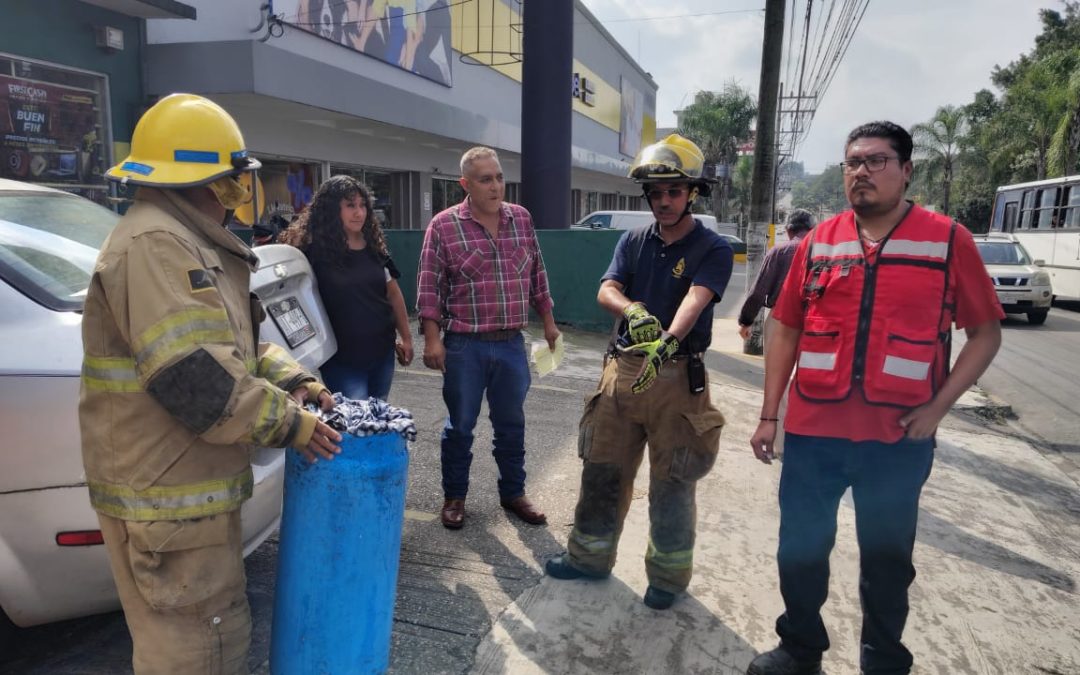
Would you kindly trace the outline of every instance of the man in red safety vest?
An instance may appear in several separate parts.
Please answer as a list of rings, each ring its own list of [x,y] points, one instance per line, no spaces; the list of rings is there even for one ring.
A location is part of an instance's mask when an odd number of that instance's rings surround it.
[[[912,557],[921,489],[931,470],[937,426],[956,400],[984,371],[1000,347],[1002,311],[969,231],[946,216],[927,211],[903,198],[912,172],[912,139],[906,130],[890,122],[874,122],[857,127],[847,138],[842,176],[851,209],[823,223],[801,242],[772,315],[777,321],[766,356],[766,384],[760,422],[750,441],[755,457],[771,464],[780,400],[794,368],[784,426],[786,443],[780,486],[779,576],[785,611],[776,622],[780,646],[753,659],[748,675],[796,675],[820,673],[821,657],[830,644],[820,612],[828,594],[829,556],[835,538],[838,506],[845,489],[852,488],[861,561],[859,586],[863,610],[860,665],[863,673],[909,673],[913,659],[900,640],[908,612],[908,588],[915,576]],[[953,323],[967,332],[967,341],[950,373],[949,340]]]

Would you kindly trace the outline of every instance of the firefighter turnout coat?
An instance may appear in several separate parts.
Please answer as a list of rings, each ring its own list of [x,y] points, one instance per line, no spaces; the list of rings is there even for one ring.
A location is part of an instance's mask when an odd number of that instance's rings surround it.
[[[855,393],[871,404],[911,408],[930,401],[947,375],[950,328],[953,319],[955,289],[948,270],[956,223],[912,204],[908,214],[878,246],[877,254],[868,263],[851,210],[819,225],[810,236],[803,287],[804,321],[800,338],[795,383],[797,392],[806,400],[824,403],[841,401]]]
[[[254,488],[249,454],[253,447],[307,446],[317,418],[300,407],[287,393],[306,383],[314,399],[323,388],[280,347],[256,341],[263,312],[257,298],[250,293],[250,275],[258,262],[253,252],[223,226],[206,216],[174,191],[143,187],[104,245],[97,262],[86,300],[82,324],[84,352],[79,411],[83,456],[92,506],[98,513],[129,521],[161,521],[191,519],[237,510]]]

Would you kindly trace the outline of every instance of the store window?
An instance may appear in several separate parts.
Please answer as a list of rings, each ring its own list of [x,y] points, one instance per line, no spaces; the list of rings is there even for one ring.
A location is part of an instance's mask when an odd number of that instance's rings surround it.
[[[432,215],[436,214],[463,201],[465,197],[465,193],[459,182],[455,180],[436,178],[432,178]]]
[[[521,202],[521,183],[509,182],[505,186],[505,192],[504,201],[509,203],[520,204]]]
[[[374,202],[373,207],[373,217],[383,229],[391,229],[395,227],[394,220],[394,212],[391,193],[391,173],[384,171],[359,167],[332,165],[330,169],[330,175],[349,175],[364,183],[372,193]]]
[[[317,163],[283,160],[260,159],[263,165],[259,172],[266,198],[266,217],[279,216],[286,222],[291,222],[311,201],[320,182],[319,167]]]
[[[0,176],[62,189],[82,195],[102,204],[108,204],[109,189],[103,175],[111,163],[107,80],[105,76],[65,68],[0,53]]]

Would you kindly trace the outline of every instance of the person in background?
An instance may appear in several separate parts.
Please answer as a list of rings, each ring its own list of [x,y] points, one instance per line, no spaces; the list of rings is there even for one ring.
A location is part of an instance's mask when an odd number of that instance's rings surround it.
[[[504,202],[505,181],[496,151],[476,146],[462,155],[460,184],[467,194],[466,200],[434,216],[425,234],[419,263],[417,308],[425,340],[423,361],[426,367],[443,372],[443,396],[448,413],[440,445],[444,502],[441,514],[442,525],[452,530],[463,527],[472,456],[473,433],[486,391],[494,437],[493,455],[499,468],[498,490],[501,505],[529,524],[545,524],[546,516],[525,495],[525,426],[524,403],[531,381],[522,330],[528,323],[530,306],[541,316],[546,344],[553,350],[560,333],[556,326],[544,263],[529,212],[521,206]]]
[[[739,335],[744,341],[749,339],[753,323],[762,306],[770,309],[763,320],[762,337],[763,354],[768,347],[769,341],[774,329],[775,321],[771,316],[771,309],[775,304],[787,275],[799,243],[807,233],[813,229],[815,222],[810,212],[803,209],[795,209],[789,215],[786,228],[788,240],[775,246],[767,252],[752,289],[745,299],[738,317]],[[778,456],[782,455],[784,436],[782,421],[786,412],[786,395],[781,401],[777,416],[781,421],[777,426],[777,434],[774,441],[774,451]]]
[[[789,215],[785,229],[789,240],[776,245],[766,253],[757,277],[740,310],[738,320],[740,337],[744,340],[749,339],[752,326],[758,313],[763,306],[771,310],[775,304],[787,275],[799,243],[807,233],[813,229],[815,222],[811,213],[803,209],[794,209]],[[763,347],[767,347],[771,329],[769,317],[765,316],[762,340]]]
[[[847,138],[842,166],[845,194],[852,208],[820,224],[800,244],[772,315],[777,322],[765,356],[765,387],[759,425],[749,441],[755,457],[767,465],[773,461],[779,402],[790,380],[785,446],[779,489],[780,526],[777,559],[785,612],[775,622],[781,645],[754,658],[747,675],[817,675],[830,641],[820,613],[829,593],[829,558],[835,539],[839,501],[850,487],[860,555],[859,591],[863,612],[859,669],[864,673],[909,673],[914,659],[901,640],[908,614],[908,588],[916,576],[912,560],[922,488],[932,469],[937,427],[956,401],[988,367],[1000,346],[1002,310],[970,232],[946,216],[925,210],[904,198],[912,172],[912,138],[906,130],[892,122],[873,122],[856,127]],[[966,343],[949,371],[952,324],[966,331]]]
[[[414,355],[407,311],[397,279],[400,275],[389,254],[382,230],[372,217],[372,194],[364,184],[351,176],[339,175],[328,179],[318,188],[311,203],[280,237],[280,241],[300,248],[306,255],[315,273],[320,294],[338,345],[338,351],[321,369],[326,386],[353,399],[377,398],[387,400],[393,379],[395,355],[401,365],[410,365]]]

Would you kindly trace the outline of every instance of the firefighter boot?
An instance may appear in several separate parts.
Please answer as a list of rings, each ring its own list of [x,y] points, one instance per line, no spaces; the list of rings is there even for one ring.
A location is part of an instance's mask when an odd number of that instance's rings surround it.
[[[607,578],[608,574],[601,575],[584,571],[573,566],[568,559],[568,555],[565,554],[548,560],[545,565],[545,570],[548,576],[562,580],[570,580],[584,577],[594,579]]]
[[[644,604],[649,607],[656,610],[665,610],[671,607],[676,598],[675,594],[658,588],[649,584],[643,599]]]

